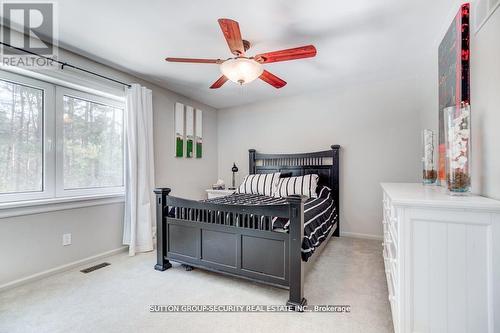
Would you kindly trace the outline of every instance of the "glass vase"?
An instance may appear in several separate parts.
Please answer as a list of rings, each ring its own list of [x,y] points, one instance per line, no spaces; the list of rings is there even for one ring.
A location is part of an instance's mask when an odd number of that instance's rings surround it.
[[[429,129],[424,129],[422,132],[422,156],[423,178],[423,184],[426,185],[435,184],[437,177],[437,172],[435,168],[434,161],[434,132]]]
[[[470,105],[463,104],[459,107],[449,107],[444,110],[445,121],[446,155],[446,172],[447,188],[450,194],[455,195],[465,195],[471,192],[471,172],[470,168],[471,164],[471,118]]]

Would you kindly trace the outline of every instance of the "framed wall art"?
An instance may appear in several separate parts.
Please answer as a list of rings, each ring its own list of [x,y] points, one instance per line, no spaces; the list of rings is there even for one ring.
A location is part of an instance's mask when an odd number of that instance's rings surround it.
[[[180,103],[176,103],[175,106],[174,116],[174,120],[175,128],[174,126],[175,134],[175,157],[184,157],[184,150],[185,130],[184,132],[185,126],[185,111],[184,104]]]

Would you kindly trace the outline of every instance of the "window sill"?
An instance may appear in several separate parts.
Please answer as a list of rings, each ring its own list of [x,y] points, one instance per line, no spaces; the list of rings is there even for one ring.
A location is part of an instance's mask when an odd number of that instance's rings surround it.
[[[94,206],[104,205],[125,202],[125,194],[111,194],[109,195],[103,195],[83,196],[73,197],[55,198],[4,203],[0,203],[0,219],[10,217],[36,214],[48,212],[72,209]]]

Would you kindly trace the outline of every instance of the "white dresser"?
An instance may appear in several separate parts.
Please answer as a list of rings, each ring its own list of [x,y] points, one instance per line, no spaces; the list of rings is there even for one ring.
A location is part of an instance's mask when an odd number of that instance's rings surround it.
[[[500,201],[490,199],[478,196],[454,197],[447,195],[441,187],[402,183],[383,183],[383,228],[384,232],[383,253],[391,308],[395,332],[478,333],[487,332],[491,333],[500,332]]]

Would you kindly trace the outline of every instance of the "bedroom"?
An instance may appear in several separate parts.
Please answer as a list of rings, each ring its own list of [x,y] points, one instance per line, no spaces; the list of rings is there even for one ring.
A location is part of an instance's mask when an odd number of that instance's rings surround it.
[[[245,3],[225,1],[67,1],[2,2],[0,96],[0,332],[127,331],[230,331],[439,332],[497,332],[500,328],[500,186],[497,127],[500,83],[500,1],[474,0],[469,5],[455,0],[423,1],[261,1]],[[457,114],[467,119],[459,132],[467,149],[455,162],[445,150],[455,136],[449,134]]]

